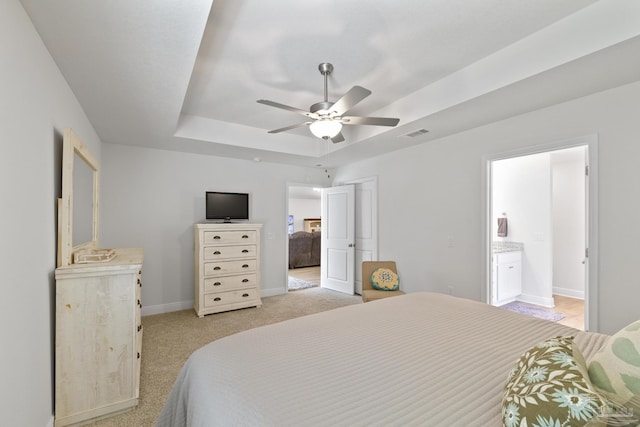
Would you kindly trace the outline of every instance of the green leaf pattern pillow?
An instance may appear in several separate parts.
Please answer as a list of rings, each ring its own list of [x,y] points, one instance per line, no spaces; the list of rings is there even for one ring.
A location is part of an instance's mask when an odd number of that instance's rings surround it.
[[[612,336],[607,342],[590,360],[588,371],[591,380],[597,390],[611,400],[632,410],[640,415],[640,320],[627,326]]]
[[[552,427],[583,426],[607,407],[607,402],[595,392],[590,382],[583,357],[573,342],[573,337],[556,337],[545,341],[526,351],[520,358],[509,374],[505,388],[502,404],[503,425],[507,427],[528,426]]]

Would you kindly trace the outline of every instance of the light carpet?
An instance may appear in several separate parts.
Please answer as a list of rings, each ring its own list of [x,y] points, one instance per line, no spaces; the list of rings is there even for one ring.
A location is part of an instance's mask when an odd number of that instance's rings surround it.
[[[525,303],[517,301],[515,301],[502,306],[500,307],[508,310],[520,313],[555,322],[556,322],[566,317],[564,313],[556,312],[552,310],[547,308]]]
[[[260,308],[250,308],[209,315],[199,319],[193,310],[188,310],[143,317],[143,339],[140,396],[140,403],[136,408],[126,413],[98,421],[90,425],[97,427],[150,427],[154,425],[179,372],[184,363],[192,352],[214,340],[245,330],[302,316],[362,302],[361,297],[348,295],[318,287],[261,299],[264,305]]]
[[[310,288],[313,287],[319,286],[318,284],[310,282],[291,276],[289,276],[288,279],[288,290],[290,291]]]

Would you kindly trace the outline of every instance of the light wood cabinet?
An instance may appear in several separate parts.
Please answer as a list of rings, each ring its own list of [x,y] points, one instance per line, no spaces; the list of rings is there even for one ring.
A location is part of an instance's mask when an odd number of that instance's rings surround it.
[[[257,306],[261,307],[260,290],[260,236],[261,224],[195,224],[194,229],[195,251],[194,249],[195,269],[194,309],[199,317],[209,314],[242,308]]]
[[[141,273],[143,258],[143,248],[117,248],[115,257],[111,261],[72,265],[56,268],[55,400],[55,427],[81,424],[131,409],[138,404],[142,339],[141,308]]]

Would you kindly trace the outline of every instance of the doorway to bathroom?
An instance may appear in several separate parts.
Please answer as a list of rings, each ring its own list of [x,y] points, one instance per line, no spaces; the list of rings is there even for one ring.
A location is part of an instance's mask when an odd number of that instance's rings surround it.
[[[490,304],[524,312],[536,312],[554,319],[581,330],[589,325],[589,310],[593,308],[589,298],[596,283],[589,280],[590,264],[594,261],[588,252],[593,232],[590,228],[590,213],[594,212],[595,194],[590,186],[590,155],[596,142],[582,138],[546,147],[542,150],[524,151],[497,156],[487,161],[487,222],[486,226],[487,268],[487,299]]]

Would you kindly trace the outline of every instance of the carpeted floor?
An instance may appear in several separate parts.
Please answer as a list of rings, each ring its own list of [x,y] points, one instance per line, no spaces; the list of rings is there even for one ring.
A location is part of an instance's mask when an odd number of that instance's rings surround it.
[[[212,341],[241,331],[289,319],[362,302],[360,295],[352,296],[316,287],[262,299],[263,304],[262,308],[250,308],[205,316],[202,320],[196,316],[193,310],[188,310],[143,317],[143,342],[140,399],[139,405],[131,411],[90,424],[96,427],[141,427],[154,426],[158,415],[182,366],[192,352]]]
[[[520,313],[532,316],[551,321],[556,322],[564,318],[565,314],[557,312],[547,308],[521,302],[515,301],[501,306],[501,308]]]

